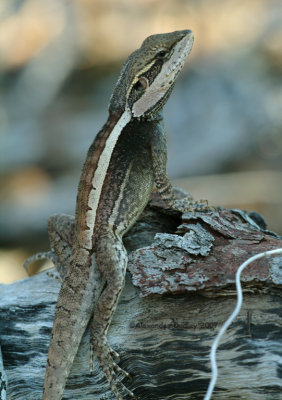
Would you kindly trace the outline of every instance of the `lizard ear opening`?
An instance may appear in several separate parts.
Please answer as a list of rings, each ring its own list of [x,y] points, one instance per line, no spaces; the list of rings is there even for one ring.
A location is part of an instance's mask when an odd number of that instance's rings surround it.
[[[134,83],[133,89],[139,93],[145,92],[143,91],[148,87],[149,83],[147,79],[148,78],[142,77],[141,76],[135,84]]]

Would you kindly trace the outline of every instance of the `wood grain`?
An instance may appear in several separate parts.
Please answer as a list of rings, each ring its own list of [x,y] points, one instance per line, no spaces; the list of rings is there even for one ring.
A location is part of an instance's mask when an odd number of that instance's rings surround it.
[[[123,381],[142,400],[166,400],[203,399],[210,377],[209,351],[213,340],[219,328],[235,306],[233,275],[241,260],[250,249],[282,247],[279,238],[246,222],[242,216],[223,210],[219,213],[223,223],[233,218],[233,237],[225,232],[219,241],[219,230],[197,215],[183,217],[174,213],[168,216],[167,210],[148,208],[128,235],[125,241],[130,253],[130,269],[133,276],[128,272],[125,287],[108,334],[110,345],[121,354],[120,366],[132,374],[132,380]],[[224,399],[277,400],[282,398],[282,303],[281,294],[282,266],[281,257],[264,259],[251,268],[243,283],[245,289],[243,307],[238,317],[224,337],[218,353],[219,377],[213,399]],[[60,281],[54,269],[9,285],[1,285],[1,316],[0,335],[4,366],[8,381],[7,400],[40,400],[42,393],[44,372],[54,312]],[[70,376],[63,399],[114,400],[114,396],[110,391],[96,360],[92,376],[89,367],[89,331],[83,339]],[[199,254],[190,252],[191,240],[184,241],[184,228],[192,224],[198,226],[198,238],[202,244],[198,250]],[[162,269],[163,278],[153,280],[154,270],[156,274]],[[197,283],[196,270],[201,278],[205,273],[205,280]],[[208,232],[208,240],[203,245],[203,231]],[[155,254],[163,258],[163,265],[156,262]],[[180,274],[186,274],[185,284],[181,285]],[[137,279],[141,272],[143,267],[144,281]],[[216,268],[221,279],[214,280]],[[181,263],[183,257],[194,262]],[[174,259],[173,269],[168,267]],[[243,223],[245,234],[241,233]],[[167,289],[164,294],[164,280]],[[168,235],[173,235],[174,243]],[[171,294],[175,286],[175,293]]]

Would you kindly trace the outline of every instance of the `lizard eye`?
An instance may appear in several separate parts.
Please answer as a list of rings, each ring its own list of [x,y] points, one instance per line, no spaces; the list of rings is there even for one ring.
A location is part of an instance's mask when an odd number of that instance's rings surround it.
[[[160,51],[156,54],[156,56],[157,58],[162,59],[166,56],[167,52],[168,51],[162,50]]]

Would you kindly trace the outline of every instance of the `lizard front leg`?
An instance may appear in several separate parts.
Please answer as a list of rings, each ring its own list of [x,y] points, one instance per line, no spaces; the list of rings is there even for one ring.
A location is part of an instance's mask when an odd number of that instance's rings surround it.
[[[47,228],[48,233],[51,247],[51,250],[55,252],[58,261],[55,266],[59,273],[62,280],[64,279],[69,269],[71,261],[71,256],[74,243],[74,217],[69,215],[63,214],[57,214],[52,216],[48,219]]]
[[[41,252],[34,255],[28,258],[24,263],[24,267],[27,271],[29,265],[35,261],[42,259],[48,259],[52,261],[55,267],[59,273],[62,281],[66,275],[70,265],[70,261],[74,239],[74,217],[70,215],[62,214],[56,214],[49,217],[47,227],[49,238],[51,250],[47,252]]]
[[[174,189],[167,175],[166,169],[167,159],[166,136],[165,138],[164,128],[160,129],[160,124],[155,131],[154,140],[153,138],[151,149],[152,161],[154,177],[155,184],[158,191],[162,199],[173,209],[177,211],[184,212],[209,211],[213,209],[208,206],[207,200],[195,201],[190,195],[180,200],[176,199]]]
[[[121,238],[109,230],[98,238],[96,246],[96,261],[101,274],[106,281],[106,284],[99,298],[95,308],[91,328],[91,345],[100,363],[101,368],[105,375],[109,383],[111,389],[115,394],[118,400],[122,400],[122,396],[117,387],[117,383],[119,383],[127,395],[134,396],[121,382],[117,382],[117,373],[120,373],[128,377],[130,376],[118,366],[113,359],[113,357],[119,357],[117,353],[111,349],[108,344],[106,336],[110,323],[118,302],[119,297],[124,285],[125,276],[127,264],[127,253],[123,245]]]

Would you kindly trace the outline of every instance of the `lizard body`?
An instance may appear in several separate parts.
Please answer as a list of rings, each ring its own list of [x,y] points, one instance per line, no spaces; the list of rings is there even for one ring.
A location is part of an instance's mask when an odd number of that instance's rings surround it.
[[[108,345],[106,335],[123,286],[127,263],[127,254],[122,242],[122,237],[135,222],[145,207],[155,184],[163,199],[174,208],[178,207],[174,192],[166,173],[167,150],[162,115],[162,109],[173,88],[175,80],[191,50],[193,42],[192,31],[187,30],[151,36],[145,40],[140,48],[131,54],[124,65],[110,101],[108,120],[96,137],[89,149],[82,171],[78,189],[75,221],[61,216],[61,226],[68,224],[72,233],[68,235],[58,232],[59,228],[55,217],[50,221],[48,230],[52,247],[56,255],[57,264],[64,270],[62,264],[66,263],[68,268],[58,298],[50,344],[45,378],[43,400],[58,400],[62,398],[64,387],[83,334],[90,319],[93,315],[91,326],[91,349],[97,356],[103,371],[117,399],[121,400],[123,396],[117,385],[128,394],[133,395],[121,382],[117,381],[116,374],[120,372],[128,376],[113,360],[118,356]],[[195,209],[195,203],[187,201],[187,209]],[[61,239],[68,243],[67,251],[62,248]],[[95,269],[92,260],[94,252],[97,268]],[[68,254],[67,262],[62,253]]]

